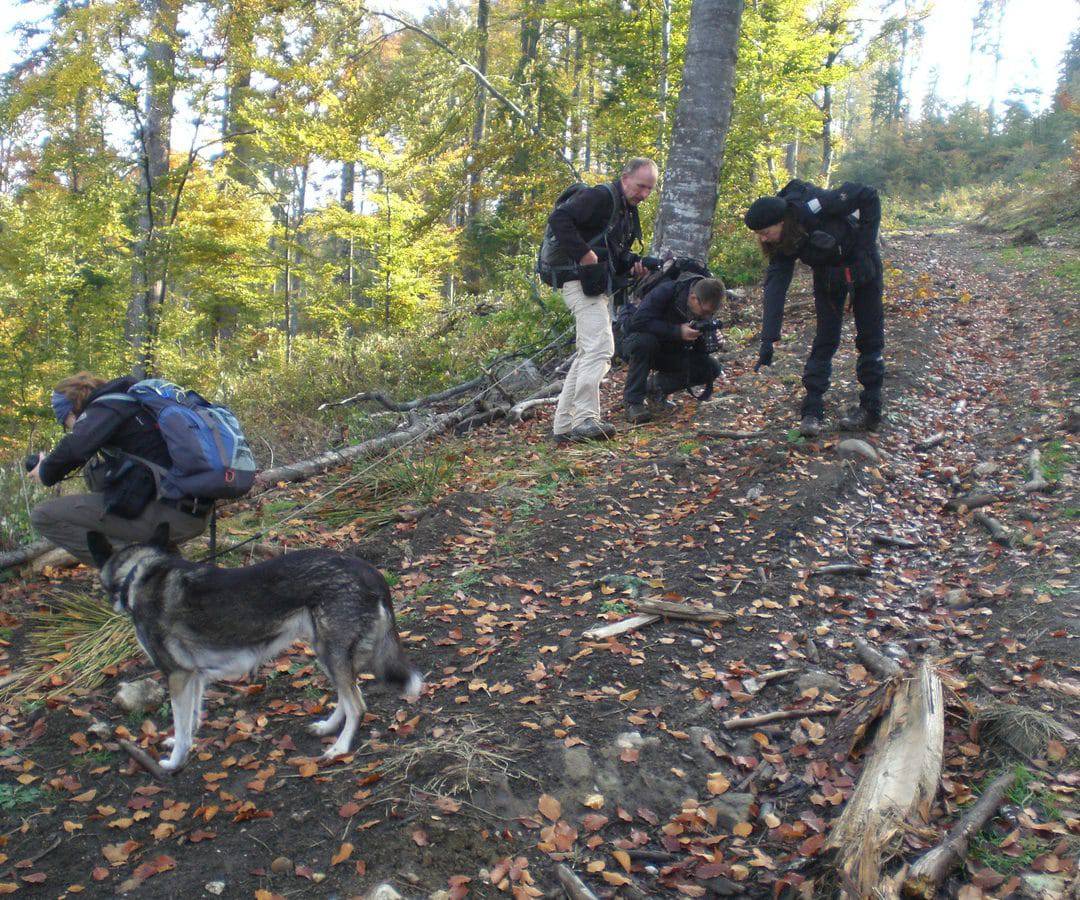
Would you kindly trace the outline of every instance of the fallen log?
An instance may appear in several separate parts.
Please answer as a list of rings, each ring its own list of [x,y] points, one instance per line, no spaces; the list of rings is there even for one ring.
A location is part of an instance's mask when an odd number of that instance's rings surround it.
[[[645,599],[629,601],[638,612],[671,618],[699,622],[731,622],[735,618],[732,614],[722,611],[680,603],[657,600]]]
[[[1022,490],[1026,493],[1046,491],[1050,487],[1050,483],[1046,479],[1042,468],[1040,451],[1037,448],[1032,450],[1028,460],[1028,466],[1031,474],[1031,478],[1028,482],[1024,484]]]
[[[984,527],[990,534],[993,541],[1003,545],[1009,545],[1011,537],[1009,530],[998,520],[984,513],[976,512],[973,516],[974,520]]]
[[[880,725],[855,790],[827,839],[826,848],[835,852],[834,864],[846,886],[841,896],[870,897],[881,880],[882,855],[901,832],[908,817],[925,814],[936,792],[940,780],[944,742],[944,707],[941,682],[931,666],[924,661],[913,677],[905,681],[895,693],[884,720]]]
[[[341,400],[328,402],[318,405],[317,410],[322,411],[328,408],[363,402],[375,402],[393,412],[407,412],[457,397],[484,384],[488,379],[487,374],[478,377],[444,390],[408,401],[401,402],[395,401],[380,392],[362,392]]]
[[[749,717],[727,719],[723,723],[724,727],[731,730],[754,727],[776,721],[823,715],[834,715],[840,712],[839,708],[830,706],[822,706],[802,709],[780,710]]]
[[[74,567],[80,564],[79,560],[66,550],[62,548],[56,548],[49,550],[31,562],[31,571],[35,574],[41,575],[46,567],[57,569]]]
[[[811,577],[817,575],[845,575],[868,576],[872,573],[870,567],[861,564],[841,563],[827,564],[814,569],[809,573]]]
[[[926,853],[911,867],[903,884],[903,891],[906,896],[933,900],[940,886],[950,872],[964,860],[971,838],[981,830],[996,811],[1016,779],[1016,771],[1013,769],[1001,775],[991,783],[976,803],[971,806],[949,832],[944,841]]]
[[[580,640],[601,640],[636,629],[655,622],[659,620],[660,616],[654,615],[637,615],[600,627],[588,630],[581,635]]]
[[[948,511],[960,512],[974,510],[997,502],[1001,499],[998,495],[992,494],[974,494],[951,499],[945,503],[944,509]]]
[[[561,862],[556,869],[557,877],[567,896],[573,900],[598,900],[597,896],[592,892],[570,868]]]
[[[54,548],[54,545],[47,540],[42,539],[34,542],[0,554],[0,570],[18,566],[33,560]]]
[[[854,645],[860,660],[880,678],[886,679],[895,677],[901,673],[901,667],[897,661],[886,656],[872,646],[864,639],[857,636],[854,641]]]
[[[292,482],[304,480],[335,466],[343,465],[357,459],[375,456],[405,444],[434,437],[453,427],[468,414],[467,408],[456,410],[414,423],[407,428],[389,433],[362,443],[337,450],[329,451],[311,459],[266,470],[258,474],[254,491],[264,490],[279,482]]]
[[[475,413],[463,419],[454,426],[454,433],[458,435],[464,434],[506,416],[510,408],[507,404]]]
[[[943,431],[939,431],[923,440],[917,441],[914,446],[918,451],[925,451],[933,448],[943,443],[946,439],[946,433]]]

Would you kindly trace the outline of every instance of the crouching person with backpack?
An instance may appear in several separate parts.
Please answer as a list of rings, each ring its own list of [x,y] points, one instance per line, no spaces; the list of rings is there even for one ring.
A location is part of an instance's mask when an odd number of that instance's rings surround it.
[[[95,564],[87,548],[87,534],[94,530],[121,544],[148,541],[159,524],[168,523],[170,538],[178,545],[204,532],[216,498],[240,495],[250,488],[255,474],[254,459],[230,412],[207,403],[200,396],[159,380],[138,381],[130,376],[108,381],[83,371],[58,383],[50,400],[56,419],[67,432],[50,453],[39,456],[29,476],[47,487],[56,484],[81,466],[90,492],[61,496],[41,503],[31,511],[31,523],[38,533],[91,567]]]
[[[646,294],[626,323],[627,332],[622,339],[620,353],[629,363],[624,392],[626,419],[634,425],[651,421],[655,412],[671,408],[667,395],[681,390],[704,385],[703,398],[710,396],[714,380],[722,373],[720,367],[711,354],[719,348],[717,314],[725,294],[725,286],[720,279],[689,273],[670,280],[662,280]]]

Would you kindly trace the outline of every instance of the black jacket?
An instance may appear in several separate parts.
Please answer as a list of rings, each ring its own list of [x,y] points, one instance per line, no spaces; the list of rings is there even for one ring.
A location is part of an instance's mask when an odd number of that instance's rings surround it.
[[[616,180],[611,186],[600,185],[581,190],[550,214],[549,223],[559,248],[567,256],[569,264],[576,265],[590,249],[594,249],[601,260],[608,259],[615,275],[625,275],[639,258],[631,249],[633,242],[642,236],[637,208],[626,203],[620,182]],[[612,220],[614,198],[608,187],[613,187],[620,206],[619,212],[608,236],[607,249],[590,247],[588,243],[602,234]]]
[[[792,280],[796,259],[814,268],[833,267],[842,271],[867,256],[877,261],[877,245],[881,214],[880,198],[875,188],[851,182],[842,184],[838,190],[826,190],[804,182],[793,181],[780,192],[794,210],[808,237],[793,256],[777,252],[770,261],[765,274],[762,343],[771,344],[779,339],[787,291]],[[827,254],[815,246],[815,233],[823,233],[835,241],[835,251]]]
[[[690,278],[682,281],[668,281],[662,282],[646,294],[629,323],[629,331],[650,333],[660,340],[667,350],[683,349],[691,350],[695,343],[684,341],[681,334],[681,326],[694,320],[687,306],[690,289],[697,279]]]
[[[40,474],[43,485],[56,484],[69,473],[83,466],[99,451],[113,449],[140,457],[166,468],[171,467],[172,461],[153,416],[139,405],[117,400],[94,400],[107,393],[125,393],[137,380],[129,376],[111,381],[90,395],[85,409],[78,417],[71,430],[41,462]]]

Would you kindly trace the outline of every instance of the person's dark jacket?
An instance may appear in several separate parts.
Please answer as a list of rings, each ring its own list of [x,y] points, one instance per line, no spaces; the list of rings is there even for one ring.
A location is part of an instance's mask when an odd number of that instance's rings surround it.
[[[688,307],[688,300],[691,288],[697,279],[688,279],[684,281],[663,281],[646,294],[629,322],[629,331],[649,333],[659,339],[666,350],[691,349],[695,346],[693,342],[687,342],[682,338],[681,326],[695,320]]]
[[[567,257],[569,264],[576,265],[591,248],[601,261],[609,261],[613,272],[617,277],[626,274],[640,257],[630,251],[634,241],[640,239],[641,231],[637,208],[626,203],[620,181],[616,180],[613,184],[596,186],[579,191],[568,201],[554,210],[550,216],[549,223],[559,248]],[[605,231],[612,220],[614,198],[609,188],[613,188],[619,204],[619,213],[608,234],[607,247],[589,244]]]
[[[793,256],[778,252],[771,258],[765,274],[763,324],[761,342],[764,347],[779,340],[787,291],[793,276],[795,261],[800,260],[815,269],[824,267],[836,269],[836,278],[846,278],[849,272],[856,285],[881,276],[881,269],[877,246],[881,214],[880,199],[876,188],[852,182],[845,183],[835,190],[824,189],[802,182],[792,182],[779,193],[788,200],[808,236]],[[815,233],[823,232],[835,241],[836,249],[831,253],[823,253],[815,245]],[[857,220],[850,219],[857,212]]]
[[[78,417],[71,430],[42,461],[39,472],[42,482],[45,486],[56,484],[69,473],[83,466],[102,450],[107,453],[112,450],[142,458],[167,469],[173,464],[153,415],[139,405],[119,400],[97,399],[106,394],[126,392],[137,380],[129,376],[110,381],[89,396],[85,409]],[[103,489],[107,509],[122,491],[127,495],[125,499],[130,502],[133,480],[139,480],[138,491],[145,494],[145,502],[152,498],[154,491],[153,477],[146,467],[136,463],[127,468],[115,482],[106,483]],[[125,460],[120,456],[112,470],[118,473]]]

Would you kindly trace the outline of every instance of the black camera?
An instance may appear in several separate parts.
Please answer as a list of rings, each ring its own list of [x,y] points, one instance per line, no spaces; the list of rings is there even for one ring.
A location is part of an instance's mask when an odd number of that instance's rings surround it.
[[[41,458],[41,453],[30,453],[24,459],[23,464],[26,472],[31,472],[37,465]]]
[[[711,354],[719,351],[721,346],[720,335],[720,323],[714,319],[692,320],[688,326],[701,334],[694,342],[694,349]]]

